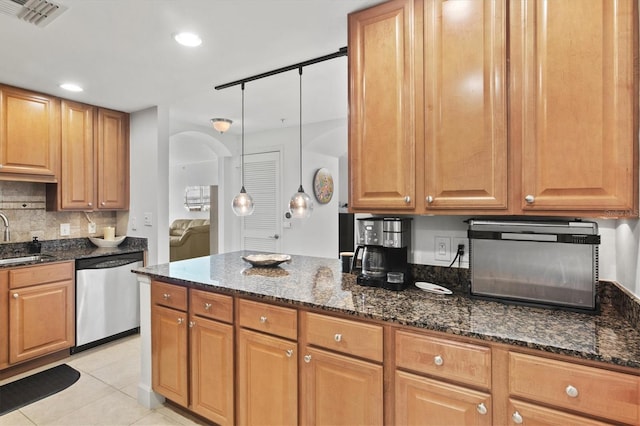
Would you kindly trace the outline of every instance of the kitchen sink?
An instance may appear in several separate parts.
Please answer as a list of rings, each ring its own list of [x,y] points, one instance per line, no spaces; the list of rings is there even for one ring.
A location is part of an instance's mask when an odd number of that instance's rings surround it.
[[[0,266],[3,265],[15,264],[22,263],[26,263],[39,262],[53,258],[53,256],[44,254],[36,254],[30,255],[25,256],[15,257],[0,259]]]

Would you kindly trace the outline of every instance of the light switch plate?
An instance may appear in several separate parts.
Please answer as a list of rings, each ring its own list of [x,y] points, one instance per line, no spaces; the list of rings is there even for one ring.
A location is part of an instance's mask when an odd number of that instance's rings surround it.
[[[89,235],[90,234],[95,234],[96,232],[96,224],[92,222],[88,223],[88,227],[87,227]]]
[[[60,236],[69,236],[70,234],[70,224],[68,223],[62,223],[64,224],[60,224]]]
[[[150,212],[145,212],[144,215],[144,226],[152,226],[152,213]]]

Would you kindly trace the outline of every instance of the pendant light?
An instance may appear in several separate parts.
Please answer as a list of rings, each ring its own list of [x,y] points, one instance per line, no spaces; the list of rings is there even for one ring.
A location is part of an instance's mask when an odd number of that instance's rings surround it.
[[[232,208],[234,213],[238,216],[248,216],[253,213],[255,206],[252,198],[246,191],[244,185],[244,90],[245,86],[243,82],[241,85],[242,95],[242,113],[241,136],[241,144],[242,148],[241,157],[241,188],[240,193],[235,196],[232,202]]]
[[[300,185],[298,190],[291,198],[289,205],[289,211],[294,218],[302,218],[300,219],[308,218],[311,214],[313,210],[313,201],[305,192],[302,185],[302,129],[303,125],[302,120],[302,67],[297,68],[299,72],[300,88],[300,121],[299,125],[300,131],[299,144],[300,166],[299,164],[300,176]]]

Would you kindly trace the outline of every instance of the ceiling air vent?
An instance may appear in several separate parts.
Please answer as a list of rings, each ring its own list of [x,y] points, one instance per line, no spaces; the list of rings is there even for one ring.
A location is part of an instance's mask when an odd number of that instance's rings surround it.
[[[45,0],[0,0],[0,13],[18,18],[28,23],[34,24],[39,27],[44,27],[52,21],[64,11],[67,7]]]

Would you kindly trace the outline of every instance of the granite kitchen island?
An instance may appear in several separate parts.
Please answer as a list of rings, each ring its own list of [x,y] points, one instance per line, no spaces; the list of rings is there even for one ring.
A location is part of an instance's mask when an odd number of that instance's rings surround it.
[[[241,258],[253,252],[234,252],[136,269],[141,285],[141,302],[143,349],[143,366],[149,365],[150,353],[149,319],[151,302],[149,288],[152,280],[231,297],[236,301],[233,309],[238,310],[238,299],[295,309],[299,312],[318,314],[377,325],[402,332],[435,332],[435,339],[450,338],[485,346],[493,351],[494,365],[501,352],[535,350],[544,355],[567,357],[581,364],[600,366],[633,378],[640,373],[640,334],[632,321],[620,314],[603,291],[599,313],[584,313],[516,305],[471,298],[464,290],[457,290],[451,295],[441,295],[425,292],[413,286],[399,292],[357,285],[354,275],[342,273],[339,260],[292,255],[291,263],[284,263],[277,267],[253,267]],[[392,331],[384,331],[384,361],[379,361],[385,370],[385,381],[392,376],[387,358],[394,358]],[[140,401],[148,405],[153,405],[150,389],[150,379],[146,384],[143,370]],[[492,390],[494,402],[506,391],[498,390],[495,375],[493,382],[485,385]],[[312,345],[307,339],[297,335],[299,342]],[[602,419],[602,412],[586,412]],[[610,282],[600,286],[614,286]],[[494,414],[494,420],[503,418]],[[472,387],[484,386],[472,383]]]

